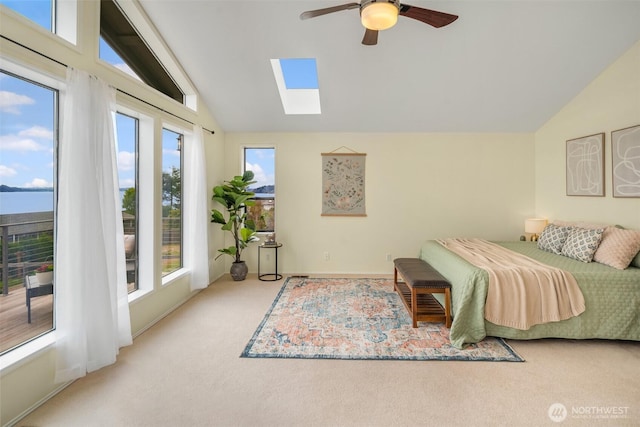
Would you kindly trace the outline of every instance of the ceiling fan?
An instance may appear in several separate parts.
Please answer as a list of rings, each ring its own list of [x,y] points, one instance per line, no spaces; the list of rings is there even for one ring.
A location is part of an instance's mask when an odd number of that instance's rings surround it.
[[[362,0],[360,4],[354,2],[336,6],[303,12],[300,16],[301,20],[312,18],[339,11],[359,8],[361,17],[362,24],[366,29],[362,44],[367,45],[377,45],[378,31],[390,28],[396,23],[399,15],[418,20],[437,28],[445,26],[455,21],[458,16],[405,4],[401,4],[399,0]]]

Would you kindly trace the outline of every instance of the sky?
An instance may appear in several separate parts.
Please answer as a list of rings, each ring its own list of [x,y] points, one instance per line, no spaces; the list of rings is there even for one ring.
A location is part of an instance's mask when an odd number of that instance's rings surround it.
[[[53,187],[53,148],[54,92],[6,74],[0,73],[0,183],[10,186],[31,188],[36,187]]]
[[[254,149],[248,148],[245,151],[245,170],[250,170],[254,172],[254,180],[258,182],[250,187],[252,188],[256,188],[267,185],[275,185],[274,179],[275,175],[274,169],[275,167],[275,149],[262,149],[258,148]]]

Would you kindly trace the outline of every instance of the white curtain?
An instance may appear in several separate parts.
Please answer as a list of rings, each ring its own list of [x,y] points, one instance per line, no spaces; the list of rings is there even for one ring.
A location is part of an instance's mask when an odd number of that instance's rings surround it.
[[[64,100],[59,151],[59,170],[55,280],[56,294],[56,382],[70,381],[114,362],[121,347],[132,342],[127,291],[121,204],[119,195],[113,115],[115,108],[115,90],[102,81],[82,71],[69,68],[67,75],[67,88]]]
[[[203,130],[201,126],[196,125],[191,143],[187,143],[185,149],[185,167],[186,171],[185,196],[187,203],[187,232],[186,241],[189,254],[191,277],[191,290],[206,288],[209,284],[208,247],[208,231],[209,226],[208,219],[208,192],[206,186],[206,167]]]

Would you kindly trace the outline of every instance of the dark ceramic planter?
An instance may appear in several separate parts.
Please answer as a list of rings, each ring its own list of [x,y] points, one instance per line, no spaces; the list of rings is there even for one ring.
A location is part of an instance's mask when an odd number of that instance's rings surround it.
[[[248,268],[245,261],[240,261],[238,262],[233,262],[233,263],[230,269],[230,273],[234,281],[240,281],[245,280],[248,272]]]

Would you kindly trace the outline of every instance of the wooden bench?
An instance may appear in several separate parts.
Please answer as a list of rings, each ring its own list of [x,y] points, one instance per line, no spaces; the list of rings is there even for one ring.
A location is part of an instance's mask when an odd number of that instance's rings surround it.
[[[399,258],[394,260],[394,288],[398,293],[412,318],[412,326],[416,329],[418,321],[433,322],[444,322],[449,329],[451,325],[451,284],[429,264],[418,258]],[[435,293],[444,294],[444,308],[433,295]],[[400,275],[403,281],[397,281]]]

